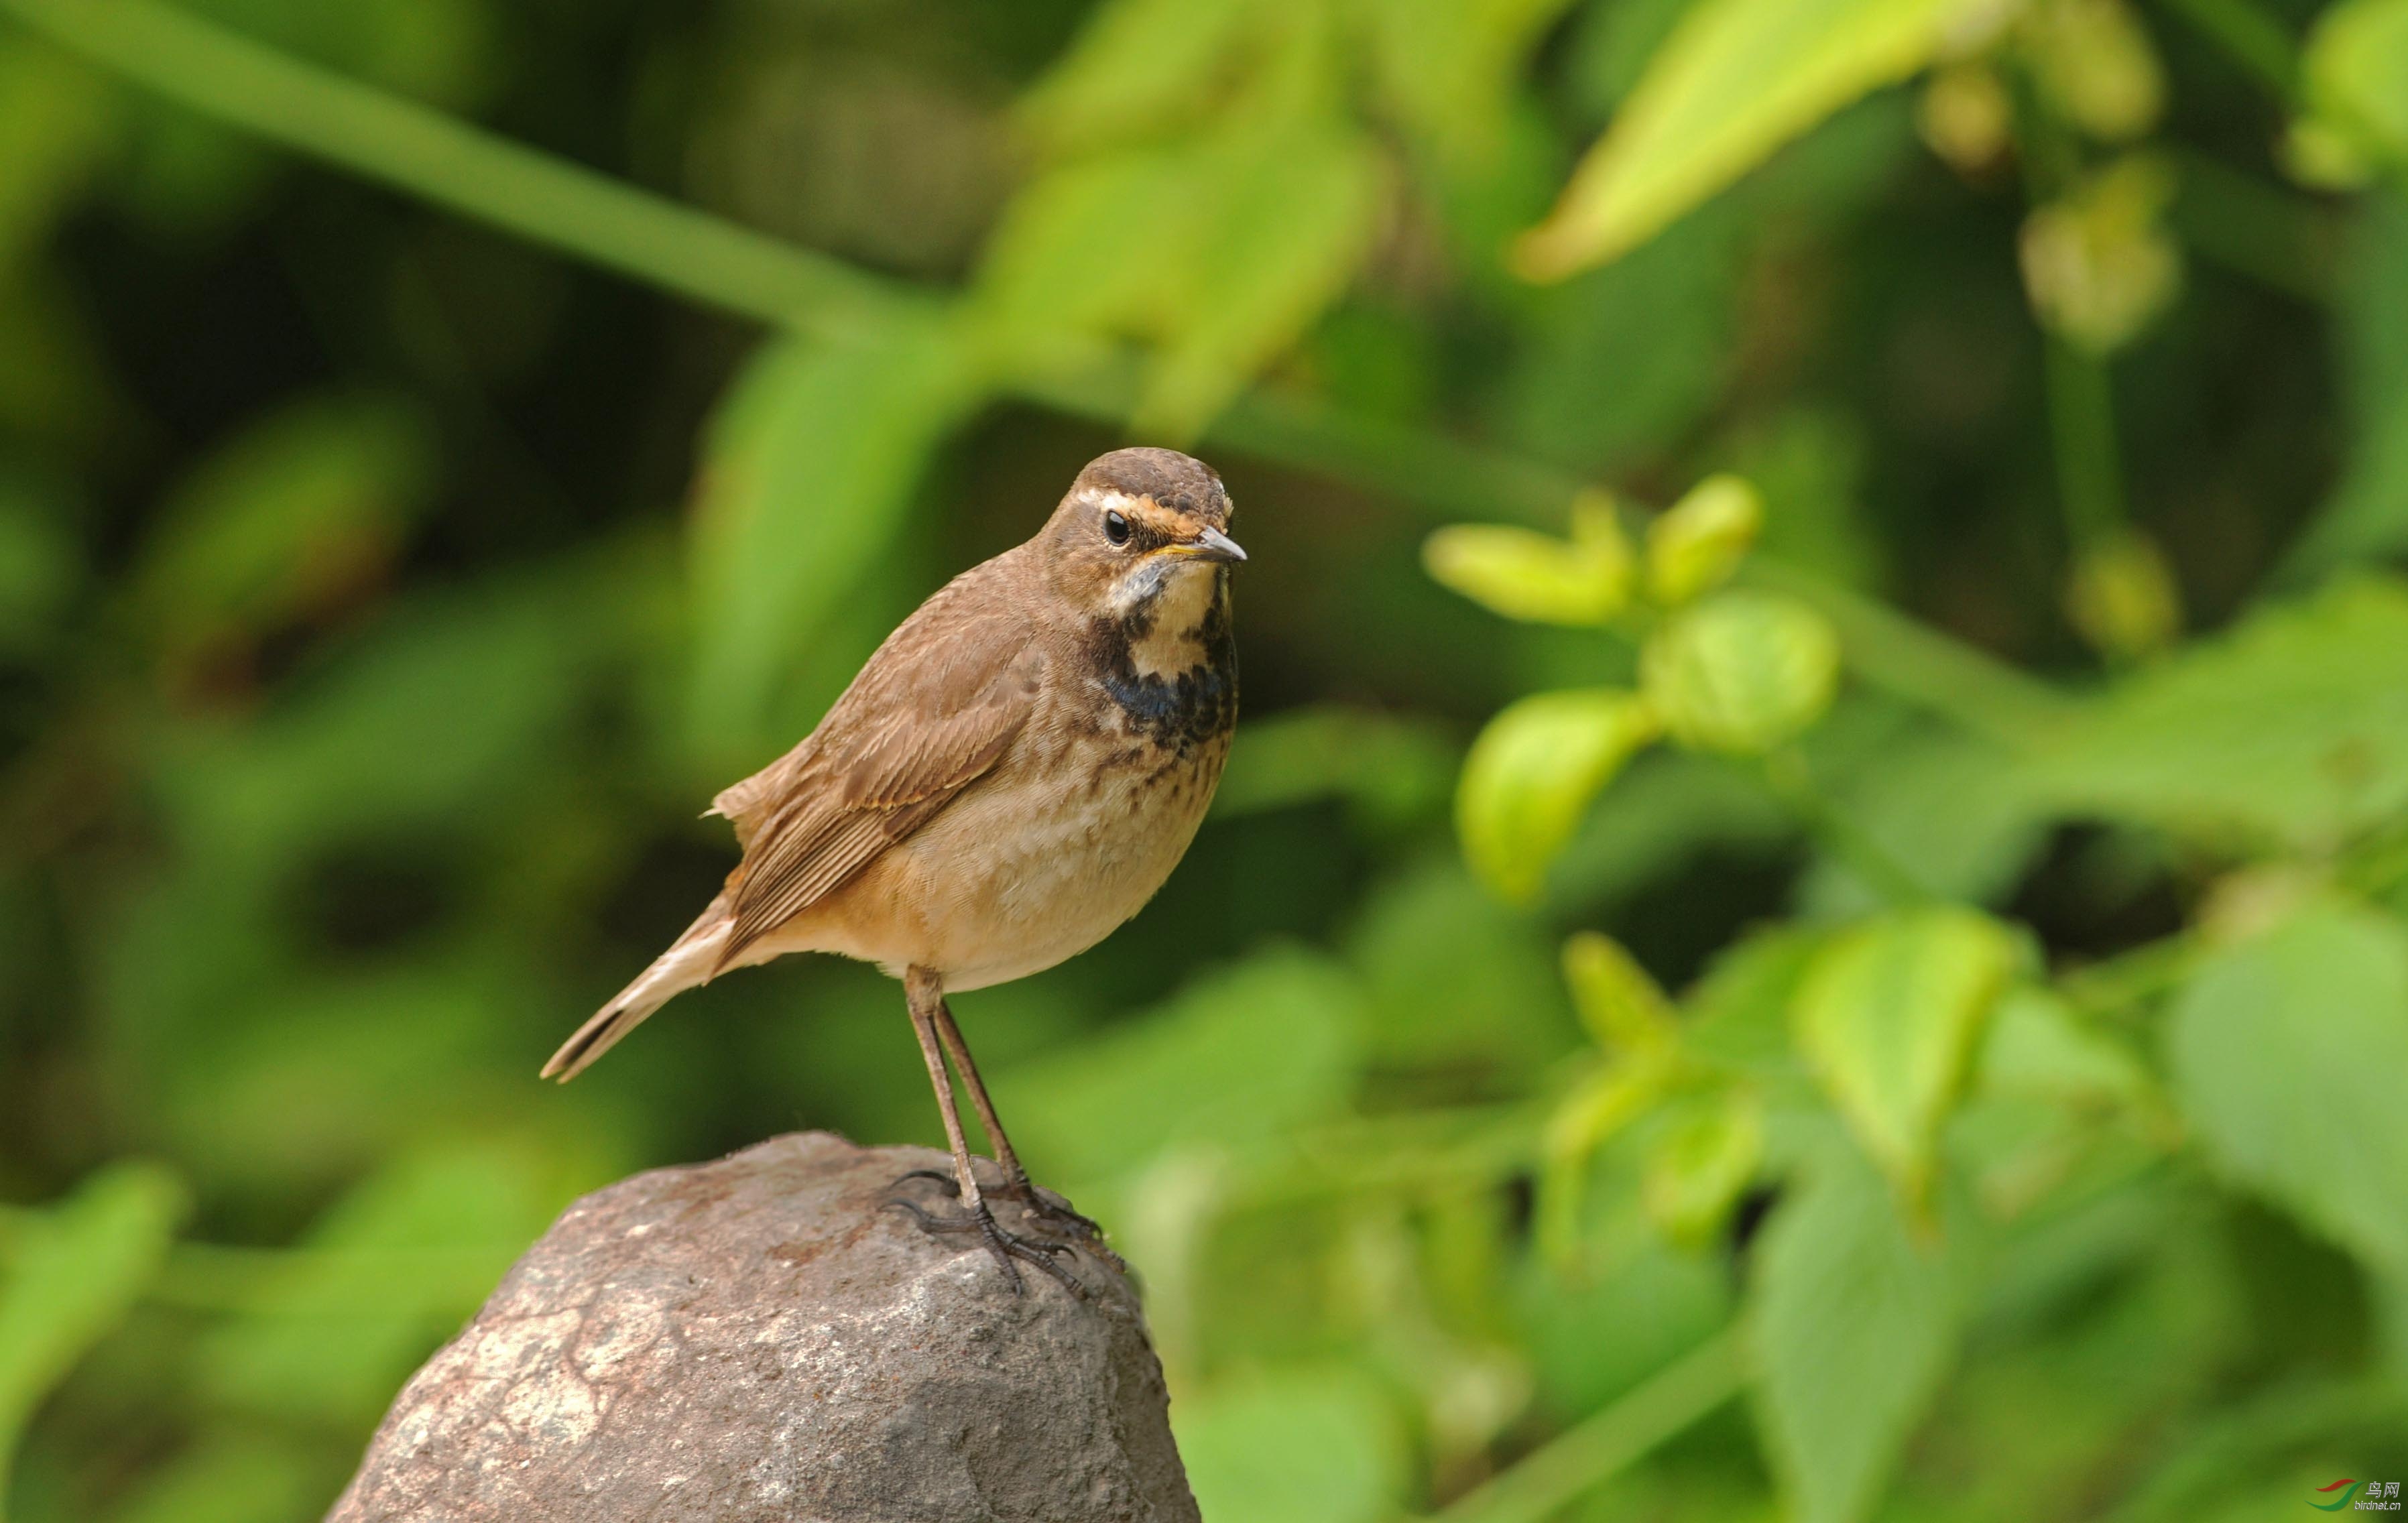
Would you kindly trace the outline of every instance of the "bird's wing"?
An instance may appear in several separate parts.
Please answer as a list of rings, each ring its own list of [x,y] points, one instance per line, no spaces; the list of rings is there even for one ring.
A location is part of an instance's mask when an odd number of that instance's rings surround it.
[[[747,855],[731,882],[732,927],[719,965],[831,892],[933,816],[1003,755],[1035,710],[1044,659],[1028,623],[956,583],[930,600],[881,648],[807,741],[780,762],[722,794],[715,806],[735,820]]]

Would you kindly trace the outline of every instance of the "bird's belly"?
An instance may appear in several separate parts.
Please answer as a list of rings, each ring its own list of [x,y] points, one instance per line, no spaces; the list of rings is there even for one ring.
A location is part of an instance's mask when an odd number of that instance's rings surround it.
[[[1019,778],[992,777],[968,792],[837,897],[844,901],[820,947],[878,962],[896,974],[913,963],[939,970],[949,990],[966,990],[1010,981],[1049,968],[1096,943],[1142,908],[1182,857],[1209,805],[1228,745],[1225,735],[1181,755],[1165,750],[1133,763],[1122,740],[1083,765],[1018,768]],[[1035,782],[1035,778],[1077,779],[1067,787]]]

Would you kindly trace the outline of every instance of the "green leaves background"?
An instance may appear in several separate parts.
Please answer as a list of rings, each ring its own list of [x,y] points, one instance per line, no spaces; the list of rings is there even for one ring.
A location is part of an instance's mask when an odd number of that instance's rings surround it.
[[[1238,494],[1249,706],[1216,815],[1158,904],[1087,958],[962,1004],[1025,1148],[1140,1264],[1197,1488],[1212,1518],[2014,1520],[2259,1515],[2327,1478],[2408,1464],[2408,1154],[2392,1093],[2408,1056],[2402,677],[2408,361],[2399,4],[1566,0],[620,8],[294,0],[0,0],[0,1506],[32,1520],[303,1519],[323,1510],[387,1396],[577,1190],[803,1124],[927,1142],[934,1120],[888,985],[862,969],[799,963],[717,984],[566,1093],[532,1084],[542,1053],[688,918],[729,858],[700,801],[803,733],[880,637],[944,576],[1024,537],[1084,458],[1131,436],[1198,448]]]

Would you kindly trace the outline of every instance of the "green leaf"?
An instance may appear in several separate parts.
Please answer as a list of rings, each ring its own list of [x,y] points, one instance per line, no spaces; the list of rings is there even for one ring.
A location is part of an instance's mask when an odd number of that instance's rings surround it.
[[[1985,1034],[1975,1065],[1975,1085],[1984,1098],[2022,1097],[2060,1102],[2125,1105],[2151,1100],[2157,1089],[2146,1065],[2127,1042],[2101,1031],[2049,986],[2020,983],[2000,997]]]
[[[1549,1068],[1584,1043],[1551,936],[1473,881],[1460,860],[1438,856],[1372,885],[1356,915],[1345,946],[1378,1018],[1367,1032],[1369,1060],[1376,1070],[1393,1073],[1479,1073],[1515,1085],[1538,1084]]]
[[[165,501],[135,577],[135,599],[145,622],[170,645],[185,645],[231,633],[259,633],[284,620],[330,607],[373,579],[400,549],[403,535],[429,501],[435,467],[433,433],[424,420],[405,406],[377,399],[319,398],[274,412],[212,453]]]
[[[1533,290],[1524,299],[1528,311],[1495,409],[1504,440],[1527,453],[1607,480],[1651,457],[1669,439],[1686,437],[1719,399],[1732,371],[1742,286],[1761,217],[1740,198],[1708,207],[1624,259],[1558,286]],[[1627,16],[1638,6],[1610,7],[1593,14]],[[1609,367],[1596,363],[1599,353],[1615,357]]]
[[[2408,1071],[2408,928],[2393,918],[2353,905],[2316,904],[2260,937],[2214,954],[2176,1001],[2166,1038],[2176,1099],[2223,1171],[2287,1208],[2313,1228],[2393,1274],[2408,1269],[2408,1108],[2401,1104],[2401,1083]]]
[[[2156,824],[2228,846],[2325,847],[2408,809],[2408,685],[2399,682],[2401,651],[2408,649],[2408,587],[2388,579],[2337,585],[2306,601],[2268,606],[2219,638],[2197,643],[2113,688],[2032,765],[2031,779],[2058,810]]]
[[[2382,167],[2408,165],[2408,0],[2342,0],[2318,14],[2301,56],[2302,86],[2308,115],[2294,130],[2292,161],[2304,179],[2328,187],[2353,187],[2369,181]]]
[[[1894,912],[1842,934],[1817,953],[1794,998],[1791,1013],[1798,1045],[1860,1143],[1911,1199],[1919,1197],[1928,1182],[1941,1125],[1956,1100],[1988,1014],[2018,961],[2017,941],[2001,925],[1979,912],[1956,907],[1928,907]]]
[[[1643,1052],[1670,1046],[1675,1035],[1670,1004],[1654,979],[1616,940],[1597,931],[1579,932],[1566,941],[1562,954],[1564,974],[1584,1025],[1602,1046],[1626,1052]]]
[[[1247,382],[1297,341],[1349,285],[1377,230],[1386,175],[1375,148],[1350,125],[1306,122],[1283,131],[1242,131],[1204,149],[1200,187],[1210,198],[1194,230],[1153,243],[1154,254],[1178,270],[1170,299],[1176,314],[1131,424],[1139,430],[1183,439],[1195,438]]]
[[[555,1214],[566,1192],[561,1162],[536,1145],[490,1138],[439,1143],[394,1157],[326,1211],[294,1252],[265,1272],[256,1306],[213,1329],[205,1344],[203,1383],[213,1402],[230,1409],[291,1418],[371,1423],[409,1372],[485,1300],[505,1270]]]
[[[1652,635],[1641,653],[1642,686],[1669,733],[1684,745],[1704,750],[1747,754],[1766,753],[1799,734],[1820,717],[1834,697],[1841,657],[1837,637],[1822,615],[1791,598],[1750,591],[1726,592],[1676,614]]]
[[[1754,485],[1741,477],[1724,474],[1703,480],[1649,525],[1647,539],[1648,595],[1659,605],[1672,608],[1690,601],[1726,582],[1756,541],[1763,524],[1763,499]]]
[[[13,654],[40,645],[82,579],[79,551],[59,521],[63,515],[54,504],[13,481],[0,481],[0,654]]]
[[[291,870],[328,837],[452,826],[513,808],[513,785],[545,773],[547,746],[578,703],[579,625],[561,588],[505,584],[423,598],[394,609],[308,685],[240,726],[206,726],[175,737],[154,783],[179,831],[180,844],[221,873]],[[222,894],[236,886],[222,880],[212,889]]]
[[[1762,1235],[1748,1309],[1756,1360],[1756,1410],[1774,1465],[1792,1497],[1799,1523],[1854,1523],[1869,1515],[1885,1489],[1903,1445],[1929,1405],[1954,1353],[1957,1315],[1947,1268],[1939,1251],[1917,1244],[1880,1180],[1844,1147],[1820,1149],[1800,1189],[1778,1208]]]
[[[1539,1187],[1538,1238],[1542,1256],[1560,1268],[1572,1266],[1579,1258],[1590,1173],[1598,1151],[1657,1104],[1673,1072],[1669,1052],[1655,1052],[1611,1063],[1589,1073],[1551,1111],[1544,1138]]]
[[[2064,1000],[2046,988],[2028,984],[2012,988],[1997,1003],[1977,1059],[1978,1087],[1985,1096],[2022,1096],[2066,1103],[2123,1107],[2154,1102],[2157,1088],[2144,1063],[2129,1047],[2083,1022]]]
[[[1608,503],[1590,503],[1575,509],[1572,538],[1564,540],[1528,529],[1499,525],[1455,525],[1437,530],[1424,542],[1423,563],[1434,580],[1500,615],[1521,621],[1583,626],[1606,625],[1627,603],[1632,578],[1632,554]]]
[[[1764,1108],[1753,1089],[1734,1088],[1687,1106],[1651,1151],[1643,1178],[1642,1196],[1649,1217],[1669,1239],[1686,1247],[1703,1244],[1719,1229],[1741,1192],[1753,1181],[1765,1151]]]
[[[1044,144],[1063,150],[1158,136],[1167,123],[1175,127],[1213,102],[1213,86],[1231,57],[1259,35],[1268,8],[1251,0],[1114,0],[1095,7],[1077,37],[1052,69],[1019,103],[1019,114]]]
[[[472,0],[362,0],[340,6],[323,6],[309,0],[208,0],[193,8],[236,24],[266,42],[408,94],[457,108],[473,104],[492,77],[490,60],[494,40],[489,12]]]
[[[40,246],[93,173],[116,133],[118,111],[108,87],[91,72],[51,50],[11,36],[0,40],[0,161],[10,167],[0,179],[0,272],[13,273]]]
[[[1425,721],[1335,704],[1318,704],[1250,719],[1237,731],[1227,765],[1211,804],[1212,818],[1228,819],[1333,797],[1345,801],[1363,825],[1398,829],[1428,820],[1445,806],[1457,761],[1454,747]]]
[[[1684,1002],[1688,1016],[1683,1051],[1689,1059],[1732,1072],[1784,1075],[1794,1071],[1788,1015],[1797,991],[1829,934],[1805,926],[1776,925],[1750,931],[1717,954]]]
[[[1173,1417],[1180,1454],[1199,1507],[1206,1517],[1258,1523],[1381,1523],[1396,1515],[1403,1501],[1406,1452],[1395,1414],[1376,1385],[1351,1370],[1278,1369],[1222,1384],[1179,1402]]]
[[[1832,807],[1872,845],[1936,897],[1969,902],[1993,902],[2014,889],[2057,821],[2055,812],[2031,783],[2021,755],[1958,730],[1929,726],[1886,734],[1871,753],[1830,789]],[[1882,894],[1843,859],[1827,853],[1818,859],[1798,895],[1798,907],[1815,919],[1852,919],[1885,906]]]
[[[229,1424],[234,1430],[208,1437],[140,1478],[123,1501],[107,1515],[108,1523],[255,1523],[267,1518],[306,1518],[324,1503],[327,1483],[323,1461],[309,1435],[265,1434]]]
[[[1193,136],[1122,148],[1040,175],[1013,203],[995,236],[972,301],[984,345],[1025,367],[1045,371],[1090,358],[1109,340],[1140,339],[1155,347],[1132,422],[1139,430],[1176,440],[1193,438],[1261,367],[1290,347],[1345,289],[1375,233],[1384,175],[1377,151],[1353,125],[1308,103],[1268,101]],[[1144,257],[1130,257],[1132,237],[1142,238]]]
[[[1525,902],[1536,897],[1549,864],[1563,846],[1591,801],[1633,754],[1656,737],[1658,723],[1647,705],[1632,694],[1610,688],[1541,694],[1517,701],[1495,716],[1475,742],[1465,765],[1456,797],[1456,821],[1469,863],[1484,882],[1508,899]]]
[[[1596,1169],[1595,1187],[1570,1229],[1578,1248],[1577,1257],[1530,1256],[1524,1270],[1521,1301],[1526,1325],[1523,1339],[1545,1409],[1575,1415],[1597,1411],[1730,1324],[1735,1290],[1725,1261],[1674,1246],[1647,1226],[1632,1139],[1610,1148]]]
[[[2293,585],[2312,584],[2315,575],[2344,562],[2371,560],[2408,546],[2408,194],[2384,188],[2360,198],[2347,242],[2336,327],[2343,346],[2347,453],[2343,473],[2318,515],[2284,559],[2283,577]]]
[[[1365,48],[1375,65],[1384,98],[1419,150],[1464,174],[1493,166],[1507,136],[1529,55],[1545,38],[1551,24],[1570,7],[1570,0],[1385,0],[1359,8],[1366,28]]]
[[[696,627],[693,703],[698,733],[725,750],[750,750],[777,687],[810,637],[902,530],[914,490],[937,445],[982,393],[975,370],[950,324],[931,318],[893,321],[874,338],[815,344],[791,338],[771,344],[754,359],[721,406],[705,450],[694,559]]]
[[[1283,947],[1201,977],[1162,1005],[1074,1048],[1009,1070],[994,1088],[1017,1144],[1039,1173],[1067,1182],[1110,1181],[1145,1165],[1174,1145],[1201,1142],[1231,1146],[1262,1141],[1334,1109],[1348,1091],[1367,1022],[1360,987],[1343,969],[1318,955]],[[1280,1060],[1267,1066],[1261,1056],[1273,1051]]]
[[[0,1284],[0,1503],[6,1503],[9,1462],[39,1402],[97,1342],[119,1325],[160,1270],[186,1200],[180,1184],[163,1168],[142,1162],[112,1165],[88,1177],[64,1203],[48,1214],[26,1214],[8,1228]]]
[[[1901,80],[1931,60],[1960,6],[1956,0],[1702,0],[1656,55],[1605,136],[1586,154],[1550,218],[1517,244],[1515,265],[1528,279],[1554,280],[1624,254],[1821,120],[1879,86]]]

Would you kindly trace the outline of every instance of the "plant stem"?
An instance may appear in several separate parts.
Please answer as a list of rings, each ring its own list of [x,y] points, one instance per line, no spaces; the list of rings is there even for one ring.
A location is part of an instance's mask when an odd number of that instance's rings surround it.
[[[2297,46],[2282,22],[2251,0],[2166,0],[2166,6],[2265,89],[2278,104],[2289,108],[2298,103],[2300,74]]]
[[[2321,308],[2332,302],[2337,251],[2344,234],[2334,211],[2315,200],[2200,151],[2178,152],[2180,187],[2171,217],[2185,244],[2204,258],[2297,300]]]
[[[532,149],[309,64],[150,0],[0,0],[5,13],[72,51],[192,108],[334,165],[619,273],[737,314],[822,337],[873,333],[903,309],[943,301],[945,294],[886,280]],[[1585,482],[1555,467],[1482,449],[1413,427],[1347,413],[1315,398],[1261,388],[1237,401],[1206,434],[1216,444],[1287,467],[1367,485],[1438,517],[1500,517],[1554,524]],[[1867,682],[1985,735],[2027,744],[2068,706],[2047,684],[1834,584],[1757,555],[1756,576],[1814,604],[1839,627],[1852,665]],[[1005,390],[1036,404],[1114,426],[1126,424],[1137,362],[1127,355],[1071,376],[1019,376],[1004,380]]]
[[[2061,502],[2071,548],[2076,558],[2104,541],[2123,524],[2126,515],[2109,374],[2106,362],[2053,335],[2047,339],[2047,396]]]
[[[895,283],[475,127],[432,108],[344,78],[150,0],[0,0],[2,9],[51,41],[192,108],[351,172],[684,296],[762,321],[822,334],[861,331],[908,295]]]
[[[1837,630],[1851,670],[1874,686],[1953,720],[1963,728],[2015,750],[2035,750],[2075,711],[2075,701],[2051,685],[1870,597],[1758,552],[1742,564],[1741,582],[1786,593],[1816,608]]]
[[[1583,1421],[1437,1515],[1439,1523],[1541,1523],[1731,1399],[1744,1386],[1743,1339],[1736,1327],[1725,1329],[1608,1407]]]
[[[1792,747],[1765,757],[1762,771],[1767,786],[1798,818],[1820,845],[1856,874],[1885,903],[1894,907],[1928,903],[1942,898],[1924,884],[1878,841],[1833,804],[1816,782],[1802,754]]]
[[[2052,330],[2044,334],[2044,387],[2061,513],[2071,553],[2076,562],[2123,524],[2125,512],[2109,371],[2104,358],[2081,350]],[[2083,175],[2083,151],[2075,135],[2041,91],[2027,91],[2018,117],[2022,126],[2024,180],[2028,204],[2035,209],[2073,192]]]
[[[2057,981],[2057,991],[2077,1008],[2099,1017],[2128,1018],[2145,1012],[2151,1002],[2186,982],[2209,948],[2195,930],[2186,929],[2064,974]]]

